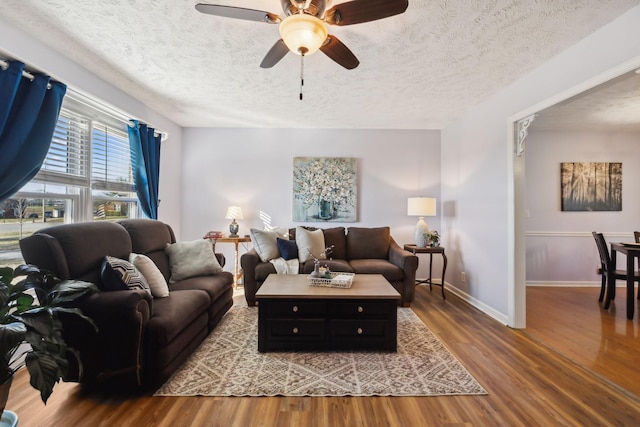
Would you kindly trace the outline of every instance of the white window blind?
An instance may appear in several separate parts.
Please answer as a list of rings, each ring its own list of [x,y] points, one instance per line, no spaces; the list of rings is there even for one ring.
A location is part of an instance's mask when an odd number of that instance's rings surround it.
[[[89,146],[89,121],[76,113],[66,110],[62,110],[58,119],[49,150],[39,173],[38,177],[47,182],[53,181],[70,185],[88,185],[88,174],[89,164],[88,160]]]
[[[92,189],[110,191],[125,191],[130,192],[134,190],[132,169],[128,137],[127,133],[121,130],[94,122],[92,128],[92,170],[91,175]]]

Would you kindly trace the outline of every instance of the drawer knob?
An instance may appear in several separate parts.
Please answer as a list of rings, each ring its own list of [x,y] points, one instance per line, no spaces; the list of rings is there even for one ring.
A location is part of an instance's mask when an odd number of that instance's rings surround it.
[[[296,327],[294,327],[292,331],[295,335],[296,334],[299,332],[299,329]]]
[[[363,332],[363,329],[362,328],[358,328],[357,331],[357,332],[360,336]]]
[[[361,313],[364,311],[364,308],[361,306],[358,306],[357,310],[360,314]]]
[[[295,307],[294,305],[292,309],[293,311],[294,312],[298,312],[299,309],[297,305]]]

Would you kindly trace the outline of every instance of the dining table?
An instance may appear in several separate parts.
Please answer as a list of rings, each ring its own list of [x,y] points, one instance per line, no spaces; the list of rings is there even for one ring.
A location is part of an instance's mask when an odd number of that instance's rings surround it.
[[[604,308],[608,309],[611,302],[615,297],[615,271],[617,259],[617,252],[625,254],[626,258],[627,286],[626,299],[626,309],[627,319],[633,319],[634,315],[635,302],[634,293],[634,276],[635,262],[636,258],[640,258],[640,244],[638,243],[610,242],[611,252],[611,267],[608,272],[606,297],[605,301]]]

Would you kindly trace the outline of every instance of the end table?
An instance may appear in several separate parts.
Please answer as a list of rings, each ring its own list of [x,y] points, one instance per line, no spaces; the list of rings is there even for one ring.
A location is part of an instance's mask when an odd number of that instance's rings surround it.
[[[430,261],[429,264],[429,278],[426,280],[416,280],[416,285],[423,283],[428,283],[431,291],[432,285],[441,286],[442,294],[443,299],[446,299],[444,291],[445,275],[447,264],[447,258],[445,254],[445,250],[443,246],[433,247],[418,247],[414,244],[405,244],[404,247],[405,250],[413,253],[414,255],[419,254],[429,254]],[[432,278],[432,270],[433,254],[440,254],[443,259],[443,266],[442,270],[441,283],[433,283]]]
[[[240,236],[236,237],[229,237],[211,238],[207,238],[212,242],[213,246],[213,250],[215,253],[215,243],[232,243],[235,245],[234,256],[234,277],[233,286],[235,290],[238,284],[239,274],[239,261],[238,255],[239,243],[246,243],[251,242],[250,237],[243,237]]]

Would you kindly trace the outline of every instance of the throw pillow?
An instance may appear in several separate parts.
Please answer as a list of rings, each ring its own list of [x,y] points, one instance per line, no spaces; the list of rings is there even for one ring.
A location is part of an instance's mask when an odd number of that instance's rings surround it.
[[[358,227],[349,227],[347,233],[347,254],[349,260],[362,259],[388,259],[389,248],[391,240],[389,227],[368,228]]]
[[[289,260],[298,258],[298,248],[296,242],[293,240],[288,240],[282,239],[278,237],[277,240],[277,246],[281,257],[285,259],[285,260]]]
[[[276,239],[278,238],[278,234],[274,231],[256,229],[252,228],[250,231],[251,240],[254,247],[262,262],[267,262],[272,259],[278,258],[280,255],[278,248]]]
[[[199,239],[194,241],[180,242],[172,244],[167,244],[164,251],[168,255],[171,272],[169,283],[172,283],[192,277],[211,275],[223,271],[216,258],[211,245],[209,241],[205,239]]]
[[[334,259],[345,260],[347,259],[346,240],[345,227],[335,227],[333,228],[329,228],[323,229],[324,238],[326,247],[330,247],[333,246],[331,254],[329,256]]]
[[[321,254],[326,250],[324,236],[322,229],[318,229],[313,231],[308,230],[299,226],[296,229],[296,241],[298,248],[298,256],[300,263],[303,263],[314,258],[320,258]]]
[[[135,289],[142,289],[150,293],[150,288],[147,282],[134,265],[127,261],[116,257],[106,256],[103,260],[101,267],[101,290],[106,291],[111,291]]]
[[[138,270],[146,280],[149,285],[151,293],[155,298],[163,298],[169,296],[169,291],[167,283],[164,276],[153,261],[145,255],[132,253],[130,256],[129,260]]]

